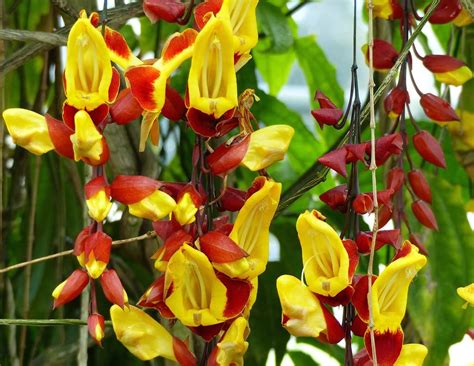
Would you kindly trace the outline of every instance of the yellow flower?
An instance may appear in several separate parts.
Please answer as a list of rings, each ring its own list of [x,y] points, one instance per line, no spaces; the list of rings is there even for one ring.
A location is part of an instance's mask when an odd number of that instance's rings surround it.
[[[103,141],[102,143],[103,136],[97,129],[90,116],[86,111],[81,110],[76,113],[74,117],[75,125],[75,133],[70,136],[70,139],[72,143],[74,152],[74,159],[78,161],[84,158],[94,161],[99,161],[103,152]]]
[[[350,284],[349,275],[349,256],[339,236],[331,226],[320,218],[324,218],[318,211],[314,210],[311,212],[307,211],[299,216],[296,226],[300,243],[301,244],[305,278],[310,290],[320,295],[333,297],[346,288]]]
[[[107,216],[112,206],[112,203],[109,198],[104,189],[102,189],[92,196],[86,200],[88,211],[89,216],[93,219],[98,222],[102,222]]]
[[[173,337],[163,326],[150,316],[141,310],[133,306],[125,307],[123,309],[117,305],[113,305],[110,309],[110,314],[114,331],[118,340],[135,356],[143,361],[150,360],[159,356],[175,361],[176,359],[173,348]]]
[[[444,72],[434,73],[435,78],[440,82],[444,83],[449,85],[458,86],[462,85],[471,79],[473,75],[471,70],[468,66],[464,65],[454,70]]]
[[[241,164],[252,171],[256,171],[264,169],[268,167],[277,161],[284,159],[285,154],[288,149],[291,140],[295,130],[291,127],[286,125],[274,125],[263,128],[251,133],[248,149],[241,163]]]
[[[11,108],[4,111],[2,115],[9,133],[16,144],[36,155],[41,155],[55,148],[48,133],[48,127],[44,116],[28,110],[19,108]]]
[[[218,366],[244,366],[244,355],[248,348],[249,343],[245,341],[248,335],[247,320],[243,317],[239,317],[233,321],[231,325],[222,338],[216,345],[217,349],[216,360]]]
[[[464,308],[468,308],[467,307],[468,302],[471,306],[474,306],[474,283],[471,284],[467,286],[457,288],[457,293],[462,299],[466,301]]]
[[[110,102],[109,97],[109,89],[112,82],[113,73],[110,58],[106,44],[99,30],[94,27],[83,10],[80,16],[71,29],[67,43],[67,58],[65,71],[66,91],[67,103],[72,106],[78,109],[82,109],[93,110],[102,104]]]
[[[321,304],[315,295],[297,278],[289,275],[282,275],[277,280],[277,288],[278,294],[282,308],[283,327],[291,334],[295,336],[319,337],[320,333],[326,329],[326,323]]]
[[[173,198],[166,193],[159,190],[156,190],[155,192],[138,202],[128,205],[130,214],[153,221],[157,221],[165,217],[175,208],[176,204]]]
[[[474,21],[474,19],[468,11],[463,7],[461,11],[458,15],[453,21],[454,24],[459,27],[463,27],[472,24]]]
[[[452,141],[455,151],[466,152],[474,150],[474,113],[466,110],[456,110],[460,118],[460,121],[451,122],[446,124],[449,131],[452,137]]]
[[[395,366],[422,366],[425,358],[429,350],[423,345],[419,344],[404,344],[400,354],[394,365]]]
[[[190,107],[217,118],[221,117],[224,113],[238,105],[237,88],[236,76],[234,66],[234,60],[233,39],[231,26],[229,20],[224,18],[212,17],[198,35],[196,39],[188,82],[189,98],[189,103]]]
[[[224,312],[227,301],[227,290],[223,283],[218,279],[211,264],[205,254],[193,248],[187,244],[183,244],[170,259],[167,266],[165,276],[165,303],[179,320],[186,326],[214,325],[225,320]],[[167,294],[169,290],[172,294]]]
[[[193,223],[195,220],[195,215],[198,209],[193,201],[190,193],[185,193],[178,201],[176,206],[173,212],[175,218],[182,226]]]
[[[280,197],[281,189],[281,184],[272,181],[265,178],[256,178],[264,181],[263,187],[249,197],[242,208],[239,212],[235,223],[229,237],[243,249],[249,255],[234,262],[226,263],[213,263],[214,267],[219,271],[233,278],[251,279],[259,275],[264,272],[268,261],[269,249],[269,228],[273,217],[276,211]]]
[[[405,314],[406,309],[409,285],[417,273],[426,263],[426,257],[420,254],[418,248],[410,243],[409,241],[405,241],[398,255],[385,269],[375,281],[372,287],[372,297],[374,324],[375,330],[383,333],[387,331],[394,332],[399,328]]]

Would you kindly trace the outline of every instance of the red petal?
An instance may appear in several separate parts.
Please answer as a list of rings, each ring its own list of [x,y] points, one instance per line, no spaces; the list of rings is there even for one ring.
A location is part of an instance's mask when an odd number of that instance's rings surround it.
[[[125,74],[125,77],[129,80],[132,93],[143,109],[150,111],[157,111],[160,107],[155,100],[154,94],[155,88],[154,83],[160,76],[160,71],[152,65],[142,65],[134,67],[128,69]]]
[[[105,176],[98,176],[87,183],[84,187],[86,199],[89,199],[103,189],[107,190],[106,191],[106,194],[110,196],[110,188],[105,180]]]
[[[243,206],[245,202],[247,197],[247,193],[241,190],[229,187],[226,187],[224,193],[219,201],[219,211],[228,211],[235,212],[240,210]]]
[[[119,277],[114,269],[110,269],[104,271],[100,278],[100,281],[104,294],[108,301],[119,306],[123,308],[125,304],[124,293],[124,289]]]
[[[347,162],[350,163],[357,161],[361,161],[365,162],[366,144],[364,143],[362,144],[346,144],[345,147],[347,152],[346,159]]]
[[[179,230],[171,234],[166,240],[162,247],[154,254],[152,258],[158,258],[163,253],[161,260],[165,261],[169,261],[173,254],[185,243],[193,243],[193,237],[182,229]]]
[[[185,4],[180,1],[172,0],[143,0],[143,10],[148,19],[153,23],[161,19],[167,22],[172,23],[176,22],[180,18],[184,15],[186,8]]]
[[[383,228],[387,223],[391,220],[393,212],[393,208],[390,206],[382,205],[379,209],[379,229]]]
[[[74,246],[73,255],[78,256],[84,253],[85,247],[85,240],[89,237],[92,225],[92,224],[83,229],[76,237]]]
[[[104,38],[108,49],[120,57],[125,59],[129,59],[132,55],[132,52],[127,43],[125,39],[120,32],[114,30],[106,26],[105,31],[105,36]]]
[[[337,109],[336,105],[324,94],[319,90],[317,90],[315,94],[314,100],[317,100],[321,109]]]
[[[142,296],[137,304],[143,307],[157,309],[155,310],[159,311],[161,316],[170,319],[176,318],[164,301],[164,285],[165,275],[163,274],[154,281],[148,288],[145,294]],[[172,284],[167,292],[169,296],[172,292]],[[148,293],[147,297],[145,295]]]
[[[426,115],[431,119],[435,121],[442,122],[459,121],[460,119],[450,104],[443,99],[430,93],[428,93],[421,96],[420,103]]]
[[[387,189],[391,189],[393,192],[397,192],[402,188],[404,181],[404,172],[402,168],[394,168],[389,171],[387,181]]]
[[[354,282],[354,293],[352,298],[352,302],[356,310],[361,319],[365,322],[369,322],[369,314],[367,298],[368,290],[368,276],[366,275],[356,279]],[[375,281],[378,276],[372,276],[372,285]]]
[[[327,205],[332,209],[341,211],[345,212],[346,208],[347,192],[347,186],[348,185],[344,184],[331,189],[320,195],[320,199]]]
[[[180,33],[176,33],[171,36],[167,41],[163,48],[162,55],[163,61],[167,62],[188,48],[193,46],[197,36],[197,31],[191,28],[189,28]]]
[[[390,43],[380,39],[375,39],[373,45],[373,65],[375,69],[380,70],[385,70],[389,69],[393,67],[398,57],[398,53],[396,49]],[[366,59],[369,60],[368,53],[368,49],[366,55]]]
[[[245,156],[247,152],[250,140],[250,135],[247,135],[242,138],[235,138],[229,145],[227,142],[222,144],[213,151],[207,158],[207,162],[211,170],[214,175],[225,175],[238,167],[238,166]]]
[[[58,298],[54,300],[53,309],[61,306],[75,299],[78,295],[82,293],[83,289],[86,287],[89,282],[89,278],[88,273],[81,269],[77,269],[67,278],[66,283],[61,292]]]
[[[393,262],[399,259],[407,256],[411,253],[412,249],[412,247],[409,242],[405,241],[403,244],[403,246],[397,251],[396,255],[392,258],[392,262]]]
[[[424,201],[430,203],[432,202],[432,193],[428,182],[423,174],[418,168],[408,173],[408,178],[410,185],[417,196]]]
[[[320,163],[332,169],[345,178],[347,176],[346,165],[346,150],[344,146],[342,148],[329,152],[324,155],[318,159]]]
[[[409,239],[411,243],[418,247],[420,253],[426,256],[430,255],[429,254],[426,248],[419,237],[418,234],[412,233],[410,233]]]
[[[208,257],[211,262],[220,263],[227,263],[235,261],[248,256],[249,255],[231,239],[227,236],[217,231],[211,231],[201,236],[199,240],[201,251]]]
[[[120,87],[120,75],[116,68],[112,66],[112,77],[111,82],[109,87],[108,98],[108,102],[110,103],[114,102],[117,97]]]
[[[47,123],[49,135],[57,153],[60,155],[70,159],[74,159],[74,153],[70,136],[75,132],[67,127],[63,122],[56,119],[52,117],[48,114],[46,114],[45,117]]]
[[[154,229],[157,235],[164,241],[165,241],[176,231],[181,229],[181,226],[174,220],[167,221],[161,220],[152,223]]]
[[[363,337],[367,329],[367,323],[362,320],[357,314],[353,320],[351,329],[354,334],[360,337]]]
[[[173,88],[168,85],[166,87],[166,97],[165,102],[163,106],[162,113],[165,117],[173,121],[178,121],[184,118],[187,110],[183,99],[179,93]]]
[[[464,66],[465,63],[453,57],[446,55],[426,55],[423,60],[423,65],[429,70],[434,73],[442,73],[446,72],[453,71]]]
[[[139,118],[144,110],[133,96],[130,88],[126,88],[121,91],[117,99],[110,109],[110,113],[113,121],[114,122],[121,125],[130,123],[132,121]]]
[[[352,205],[356,213],[360,214],[364,214],[372,211],[374,206],[373,207],[373,202],[371,196],[367,194],[358,194],[352,203]]]
[[[215,15],[218,13],[221,8],[223,0],[208,0],[196,6],[194,10],[194,14],[195,20],[199,28],[202,29],[209,19],[212,14]]]
[[[321,306],[325,320],[327,328],[324,332],[320,333],[319,340],[332,344],[336,344],[344,338],[344,331],[342,327],[334,316],[325,306]]]
[[[389,366],[394,364],[398,358],[402,349],[404,336],[402,331],[400,327],[395,333],[388,332],[382,333],[376,331],[374,332],[375,346],[377,357],[377,361],[380,366]],[[368,330],[364,337],[365,348],[368,352],[370,357],[372,357],[372,353],[370,332]]]
[[[89,254],[93,251],[95,259],[108,264],[110,258],[110,254],[112,242],[112,238],[103,232],[99,231],[92,234],[86,238],[85,243],[85,254],[86,258],[89,258]]]
[[[434,214],[431,209],[426,202],[420,200],[416,200],[418,201],[413,202],[411,207],[414,214],[417,219],[420,223],[428,228],[438,231],[438,225]]]
[[[458,0],[441,0],[439,4],[429,19],[430,23],[435,24],[443,24],[448,23],[455,19],[460,12],[461,12],[462,8],[461,2]]]
[[[179,365],[184,366],[193,366],[197,365],[197,361],[195,357],[189,350],[187,345],[177,337],[173,337],[173,351]]]
[[[397,116],[401,115],[404,109],[406,104],[410,101],[408,92],[400,87],[395,87],[387,96],[384,101],[384,109],[387,114],[394,114]]]
[[[227,289],[226,295],[227,301],[224,311],[223,315],[228,318],[232,318],[238,315],[242,312],[246,305],[248,301],[252,287],[252,285],[247,280],[232,279],[225,275],[221,273],[217,273],[217,276]]]
[[[446,163],[443,151],[438,141],[427,131],[423,130],[413,136],[413,143],[415,148],[422,158],[431,163],[437,166],[442,168],[446,168]]]
[[[321,108],[322,109],[312,110],[311,113],[316,120],[322,129],[324,125],[335,125],[341,119],[343,115],[343,111],[341,109],[337,109]]]
[[[348,239],[342,241],[345,248],[348,254],[349,258],[349,277],[351,280],[354,275],[357,266],[359,262],[359,256],[356,243],[352,240]]]
[[[206,137],[213,137],[220,136],[224,135],[234,128],[238,126],[238,118],[234,117],[235,110],[231,110],[227,112],[222,116],[220,120],[216,120],[213,116],[208,115],[194,108],[190,108],[187,113],[187,118],[189,126],[193,129],[194,132],[201,136]]]
[[[387,190],[382,190],[377,192],[377,198],[379,205],[382,204],[382,205],[391,206],[392,203],[391,200],[393,196],[394,192],[392,189],[385,189]],[[373,199],[373,192],[368,192],[367,195]]]
[[[148,177],[142,176],[132,176],[118,175],[111,184],[111,195],[113,198],[121,203],[128,205],[138,202],[155,192],[160,186],[160,182]]]

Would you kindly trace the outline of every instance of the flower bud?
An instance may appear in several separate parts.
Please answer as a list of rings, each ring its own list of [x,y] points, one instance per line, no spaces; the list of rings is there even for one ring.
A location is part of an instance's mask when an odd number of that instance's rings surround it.
[[[433,24],[445,24],[450,22],[454,20],[458,16],[462,9],[461,1],[457,0],[441,0],[439,4],[435,10],[429,18],[429,22]]]
[[[283,160],[288,148],[294,133],[294,129],[287,125],[272,125],[260,129],[251,133],[248,148],[240,164],[252,171],[258,171],[267,168],[279,160]]]
[[[89,275],[94,279],[99,278],[104,271],[109,261],[112,241],[111,237],[101,231],[99,231],[90,235],[85,239],[84,243],[85,267]]]
[[[377,232],[375,247],[375,251],[379,249],[383,246],[387,244],[392,245],[394,248],[399,249],[401,244],[401,237],[399,228],[394,230],[381,230]],[[356,241],[357,247],[359,252],[364,253],[369,253],[372,242],[373,232],[360,232],[357,236]]]
[[[112,202],[110,200],[110,186],[106,182],[104,176],[98,176],[87,183],[84,188],[86,197],[86,204],[88,208],[88,212],[89,216],[97,222],[102,222],[107,216],[112,206]]]
[[[387,71],[393,67],[398,57],[398,53],[396,49],[389,42],[379,39],[375,39],[373,43],[373,66],[375,70],[383,72]],[[367,65],[369,65],[369,48],[367,44],[362,47],[365,58]]]
[[[53,309],[61,306],[75,299],[83,290],[89,282],[89,278],[88,273],[81,269],[77,269],[64,281],[55,288],[52,294],[54,299]]]
[[[177,90],[166,84],[166,97],[165,102],[161,111],[162,115],[172,121],[178,121],[184,118],[186,114],[187,110],[183,99]]]
[[[117,99],[110,109],[110,114],[114,122],[120,125],[124,125],[129,123],[137,119],[142,115],[143,109],[135,98],[132,94],[130,88],[126,88],[121,91]]]
[[[242,137],[238,136],[233,138],[217,147],[207,158],[207,162],[213,174],[217,176],[224,176],[236,169],[243,159],[249,148],[250,136],[247,136]]]
[[[404,172],[402,168],[394,168],[389,171],[387,181],[387,189],[391,190],[395,193],[399,191],[402,188],[404,180]]]
[[[400,133],[393,133],[395,134],[386,135],[381,137],[376,140],[375,149],[376,161],[376,165],[379,166],[383,165],[392,155],[396,155],[400,154],[403,150],[403,139]],[[366,148],[366,152],[371,156],[371,145],[367,144]]]
[[[465,63],[453,57],[446,55],[428,55],[424,57],[423,62],[424,66],[429,70],[434,73],[435,77],[439,82],[451,85],[458,86],[463,84],[472,78],[472,71]]]
[[[434,95],[430,93],[428,93],[421,96],[420,100],[420,104],[424,111],[427,116],[434,121],[439,122],[445,122],[458,121],[461,119],[459,117],[450,105],[445,100]]]
[[[123,308],[126,305],[128,305],[128,296],[115,270],[110,269],[104,271],[100,277],[100,281],[104,294],[108,301],[119,306]]]
[[[178,21],[184,15],[186,8],[185,4],[178,0],[144,0],[143,5],[143,10],[145,14],[152,23],[162,20],[169,23],[174,23]]]
[[[380,230],[382,228],[391,220],[393,212],[393,208],[390,206],[382,205],[379,209],[379,215],[378,213],[379,221],[379,226]]]
[[[316,109],[311,111],[312,114],[322,129],[326,125],[335,125],[341,119],[343,115],[343,111],[335,106],[328,97],[318,90],[315,95],[315,100],[319,102],[320,109]]]
[[[17,108],[11,108],[3,111],[2,115],[9,133],[16,144],[36,155],[41,155],[55,148],[49,135],[48,128],[45,117],[37,113],[25,109]]]
[[[438,225],[434,214],[431,209],[425,201],[418,200],[413,202],[411,207],[414,214],[417,219],[420,223],[428,228],[438,231]]]
[[[94,340],[97,344],[101,345],[101,342],[104,337],[105,333],[104,331],[105,327],[104,320],[103,316],[97,313],[94,313],[89,315],[88,320],[88,330],[90,335]]]
[[[352,203],[355,212],[359,214],[363,214],[371,212],[373,209],[373,203],[372,199],[369,195],[365,194],[358,194]]]
[[[421,157],[425,160],[437,166],[442,168],[446,168],[446,163],[444,153],[438,141],[427,131],[424,130],[419,132],[413,136],[413,144],[415,148]]]
[[[368,145],[365,143],[362,143],[358,144],[347,144],[345,145],[346,153],[346,163],[352,163],[357,161],[361,161],[365,164],[366,145]]]
[[[424,201],[431,204],[432,200],[432,193],[429,184],[426,179],[421,170],[416,169],[408,173],[408,179],[411,186],[416,196],[417,196]]]
[[[397,86],[393,89],[390,92],[386,97],[384,101],[384,108],[386,112],[390,118],[395,119],[399,117],[402,113],[405,107],[410,101],[409,95],[407,91]]]

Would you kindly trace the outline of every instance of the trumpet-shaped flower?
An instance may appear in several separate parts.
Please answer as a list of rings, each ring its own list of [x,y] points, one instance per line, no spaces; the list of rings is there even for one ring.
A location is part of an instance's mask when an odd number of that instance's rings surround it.
[[[302,254],[304,267],[304,275],[310,290],[320,295],[333,297],[350,285],[349,271],[349,256],[339,236],[332,227],[322,220],[325,218],[316,210],[311,212],[307,211],[299,216],[296,226],[302,250]]]
[[[75,23],[71,29],[67,43],[67,59],[65,71],[65,90],[67,99],[66,103],[78,109],[86,109],[89,111],[93,110],[103,104],[112,102],[115,98],[118,91],[119,81],[119,75],[112,67],[110,58],[105,41],[100,32],[87,17],[85,11],[82,11],[80,17]]]
[[[207,366],[244,366],[244,357],[249,345],[246,339],[248,335],[248,327],[247,320],[243,317],[237,317],[232,323],[222,338],[217,344],[210,355]]]
[[[110,200],[110,188],[106,182],[104,176],[98,176],[87,183],[85,186],[86,204],[88,208],[88,213],[91,218],[98,222],[102,222],[107,216],[112,206],[112,202]]]
[[[19,108],[11,108],[4,111],[2,115],[9,133],[16,144],[36,155],[41,155],[55,148],[49,135],[48,128],[45,117],[35,112]]]
[[[295,336],[306,336],[323,339],[332,343],[336,343],[342,339],[344,335],[343,329],[334,317],[320,302],[314,293],[297,278],[289,275],[282,275],[277,280],[277,288],[278,294],[282,308],[282,324],[289,333]]]
[[[135,356],[143,361],[150,360],[159,356],[178,362],[185,356],[190,356],[194,358],[187,348],[183,347],[183,342],[172,336],[163,326],[150,316],[138,308],[132,306],[121,308],[114,304],[110,309],[110,314],[114,331],[118,340]]]
[[[238,106],[237,87],[236,76],[234,66],[234,57],[232,31],[231,26],[228,19],[215,17],[212,17],[198,35],[196,39],[188,82],[189,100],[189,106],[215,118],[219,118],[226,112]]]
[[[72,143],[74,154],[74,159],[77,161],[84,159],[95,165],[104,163],[105,155],[108,159],[108,152],[104,138],[95,125],[87,112],[80,110],[75,115],[75,132],[69,137]]]
[[[268,261],[269,249],[269,229],[271,221],[276,211],[280,197],[281,189],[281,184],[261,177],[254,182],[254,187],[260,188],[249,197],[240,211],[229,237],[241,248],[248,254],[248,256],[228,263],[213,263],[214,267],[219,271],[233,278],[251,279],[259,275],[264,272]]]

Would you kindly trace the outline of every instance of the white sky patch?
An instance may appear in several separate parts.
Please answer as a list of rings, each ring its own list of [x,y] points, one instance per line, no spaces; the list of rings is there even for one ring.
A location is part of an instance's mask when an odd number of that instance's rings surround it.
[[[270,233],[269,248],[269,262],[276,262],[280,261],[280,243],[277,237],[272,233]]]

